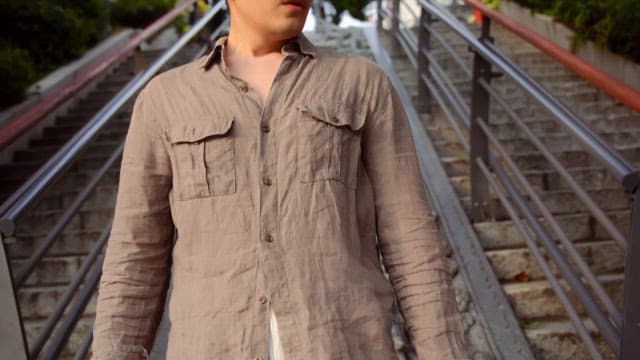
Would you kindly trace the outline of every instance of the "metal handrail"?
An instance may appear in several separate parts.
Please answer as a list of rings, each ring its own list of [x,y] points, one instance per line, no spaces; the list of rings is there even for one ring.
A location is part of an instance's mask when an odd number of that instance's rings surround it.
[[[640,182],[639,170],[629,163],[595,133],[576,115],[541,85],[500,52],[489,35],[490,17],[485,18],[482,24],[482,35],[479,39],[441,6],[426,0],[419,0],[422,10],[417,37],[399,22],[397,9],[401,6],[400,0],[394,0],[393,11],[388,15],[395,20],[391,35],[395,49],[404,49],[408,60],[418,69],[418,103],[433,98],[442,108],[458,139],[471,158],[471,191],[472,217],[486,220],[489,197],[489,186],[493,188],[548,279],[592,357],[596,359],[603,358],[596,345],[554,274],[550,271],[545,259],[539,255],[539,246],[544,245],[547,254],[567,281],[607,343],[617,355],[631,360],[640,349],[631,342],[638,332],[634,325],[640,321],[640,312],[633,310],[639,299],[639,291],[628,268],[640,259],[640,252],[632,250],[635,242],[640,239],[639,195],[636,191]],[[544,203],[488,126],[488,103],[494,98],[513,122],[517,124],[568,184],[570,188],[592,213],[597,220],[627,254],[625,278],[625,295],[624,314],[619,310]],[[620,231],[560,162],[556,157],[519,117],[511,107],[490,84],[491,77],[507,74],[515,83],[553,115],[553,120],[564,127],[622,186],[635,199],[629,241]],[[431,52],[429,41],[431,36],[440,42],[471,81],[472,91],[471,108],[465,102],[456,87],[446,75]],[[436,20],[442,21],[466,42],[475,54],[472,73],[455,52],[430,25]],[[514,175],[547,224],[543,225],[510,177]],[[569,263],[548,231],[547,225],[558,238],[574,264]],[[509,176],[492,153],[495,148],[511,172]],[[457,116],[470,131],[468,140],[455,118]],[[491,174],[488,165],[492,169],[504,190],[500,189]],[[577,266],[584,278],[579,277],[572,266]],[[495,66],[501,73],[492,72],[491,65]],[[594,298],[587,286],[593,291],[598,301]]]
[[[6,126],[0,130],[0,151],[6,148],[14,142],[22,135],[35,126],[54,110],[59,107],[62,103],[76,94],[93,80],[102,74],[107,70],[130,54],[144,41],[155,35],[174,20],[196,0],[184,0],[170,11],[155,21],[115,51],[110,52],[89,68],[82,71],[74,80],[54,91],[33,107]]]
[[[509,116],[515,121],[547,159],[563,178],[596,218],[623,249],[627,249],[627,242],[625,237],[593,200],[560,163],[551,152],[543,146],[541,142],[526,125],[524,125],[506,103],[484,80],[480,80],[479,85],[485,88],[487,92],[501,104]],[[499,53],[493,44],[486,42],[484,44],[500,56],[500,65],[507,66],[524,78],[537,88],[549,102],[556,105],[566,116],[571,118],[576,126],[580,126],[584,131],[594,135],[593,140],[612,153],[616,153],[610,147],[582,123],[580,119],[557,100],[545,89],[538,84],[506,57]],[[448,92],[450,100],[454,101],[453,105],[456,110],[460,108],[468,112],[470,111],[450,82],[444,75],[438,64],[429,53],[422,49],[422,55],[428,58],[432,66],[428,70],[435,81],[445,84]],[[625,179],[638,173],[632,170],[622,181],[625,187]],[[468,116],[461,116],[468,127],[471,122]],[[426,25],[424,28],[433,33]],[[453,51],[449,46],[447,50]],[[455,56],[455,52],[451,54]]]
[[[550,56],[593,85],[637,112],[640,112],[640,93],[632,88],[620,82],[601,70],[589,64],[580,58],[570,52],[551,42],[538,34],[490,7],[478,0],[464,0],[470,5],[477,9],[487,16],[499,23],[511,32],[517,35],[530,44],[531,44]]]
[[[555,116],[560,124],[589,151],[591,155],[598,159],[621,184],[626,185],[623,180],[632,178],[640,181],[639,170],[614,151],[603,145],[604,141],[596,140],[600,137],[574,120],[576,119],[565,115],[568,110],[559,108],[556,104],[551,102],[541,89],[542,87],[533,83],[511,67],[507,66],[499,55],[489,49],[484,42],[476,38],[472,32],[466,28],[458,25],[458,21],[439,5],[425,0],[419,0],[420,5],[437,16],[468,43],[479,54],[496,66],[504,73],[509,76],[545,108]],[[629,185],[630,190],[639,185],[635,182]]]
[[[619,311],[572,244],[566,237],[553,217],[521,173],[517,169],[515,165],[501,145],[489,129],[488,125],[483,120],[477,119],[482,130],[496,147],[502,157],[507,163],[545,218],[560,238],[563,244],[584,275],[588,283],[596,292],[600,300],[604,305],[618,327],[621,323],[621,316]],[[539,222],[521,200],[518,204],[525,214],[537,236],[542,239],[549,253],[553,255],[563,275],[571,285],[575,289],[580,293],[590,312],[594,314],[594,318],[598,319],[597,323],[604,327],[608,328],[609,340],[615,349],[618,338],[615,334],[615,330],[608,323],[604,314],[597,309],[597,305],[576,275],[560,257],[557,245],[550,241],[550,237]],[[468,141],[461,133],[450,114],[447,114],[461,144],[468,151],[470,147]],[[509,181],[499,163],[491,156],[489,161],[497,173],[501,175],[501,181],[504,183]],[[460,95],[452,95],[457,90],[449,88],[445,93],[455,110],[461,107],[455,100]],[[436,72],[430,72],[441,91],[446,89],[441,78],[443,74]],[[428,80],[424,78],[443,109],[447,109],[435,88],[434,89]],[[470,127],[470,119],[462,110],[458,112],[467,128]],[[569,314],[576,311],[571,308],[567,308],[567,303],[560,299]],[[576,322],[576,317],[571,317],[577,327],[582,327],[581,323]],[[584,338],[586,343],[594,341],[589,337]],[[509,195],[515,198],[520,196],[517,192]],[[525,239],[531,235],[520,232]],[[549,278],[550,283],[556,282],[556,278]],[[565,296],[564,291],[557,295],[561,298]],[[581,337],[586,333],[578,331]],[[521,221],[518,217],[514,222]],[[511,190],[516,188],[510,185]]]
[[[168,50],[152,63],[148,69],[137,76],[132,80],[112,99],[81,129],[7,200],[0,207],[0,230],[5,238],[14,236],[16,219],[32,204],[39,194],[63,172],[75,159],[93,138],[120,109],[135,96],[140,89],[196,34],[224,7],[224,1],[219,1],[216,5]]]
[[[19,270],[14,277],[14,288],[21,288],[33,271],[63,231],[66,226],[72,219],[104,176],[113,166],[119,158],[123,145],[121,144],[101,167],[68,207],[65,210],[51,230],[49,230],[45,239],[29,257]]]
[[[110,223],[103,231],[90,253],[56,305],[54,310],[35,340],[28,350],[29,358],[41,357],[45,359],[54,359],[58,357],[95,291],[101,272],[102,252],[107,240],[110,229]],[[80,154],[83,144],[73,143],[78,140],[88,142],[92,136],[87,132],[95,133],[129,100],[175,55],[223,9],[224,1],[218,1],[200,20],[169,49],[162,54],[148,69],[134,78],[80,131],[81,135],[75,136],[54,156],[54,160],[72,143],[76,151],[63,158],[68,163],[49,171],[63,171]],[[15,290],[24,282],[57,238],[92,190],[96,188],[99,182],[122,155],[123,144],[120,144],[112,153],[104,165],[100,168],[81,192],[77,195],[72,204],[54,226],[54,229],[27,261],[11,286]],[[44,177],[36,177],[37,173],[30,182],[37,184],[35,189],[19,199],[15,204],[23,209],[16,209],[16,205],[10,208],[17,217],[29,205],[29,201],[37,197],[37,192],[43,191],[49,184]],[[89,334],[84,340],[77,358],[81,358],[87,353],[92,339]],[[229,22],[226,18],[213,33],[211,37],[217,36]],[[15,218],[2,220],[13,227]],[[192,60],[202,56],[203,52],[202,48]],[[47,162],[43,168],[48,168],[54,161]],[[210,48],[211,40],[204,47]],[[57,176],[54,174],[47,179],[53,179]],[[1,240],[6,234],[0,233]],[[80,283],[84,283],[81,289]]]
[[[588,331],[582,322],[578,313],[572,306],[565,292],[558,282],[539,249],[534,239],[526,229],[525,225],[514,208],[504,191],[500,188],[487,167],[479,157],[476,161],[485,176],[495,191],[498,197],[511,218],[514,219],[514,223],[518,230],[522,235],[537,261],[546,277],[551,280],[550,283],[561,302],[567,311],[568,315],[576,326],[576,330],[581,338],[586,339],[591,339],[591,341],[586,341],[587,348],[592,357],[598,359],[602,358],[597,349]]]
[[[489,129],[485,121],[479,119],[478,123],[488,138],[498,150],[517,178],[550,225],[586,278],[588,283],[596,292],[600,300],[604,304],[617,326],[622,323],[620,313],[588,267],[586,263],[580,256],[574,246],[568,239],[557,222],[527,181],[523,174],[518,171],[515,164]],[[461,103],[459,94],[448,81],[435,61],[432,58],[430,63],[435,71],[430,71],[431,75],[438,84],[440,89],[446,89],[447,98],[455,109],[464,108],[458,113],[461,117],[466,127],[470,127],[470,119],[464,114],[470,110]],[[487,83],[481,80],[481,85],[487,89],[517,123],[526,131],[530,131]],[[467,151],[469,150],[468,140],[462,135],[456,124],[454,129],[460,142]],[[605,218],[606,224],[614,227],[618,235],[622,236],[606,216],[602,214]],[[531,140],[540,141],[534,136],[529,133]],[[576,184],[578,191],[585,191]],[[429,79],[423,79],[429,85]],[[600,209],[593,203],[594,209]],[[575,181],[568,174],[570,181]],[[593,201],[584,193],[588,200]],[[560,167],[559,171],[567,169]],[[432,92],[437,95],[437,90]]]
[[[51,334],[54,330],[64,312],[76,294],[77,290],[91,269],[95,264],[96,260],[101,254],[107,242],[111,229],[111,223],[104,228],[104,229],[90,253],[84,260],[81,266],[73,279],[58,302],[52,314],[47,320],[40,333],[34,342],[30,347],[29,354],[29,358],[36,359],[44,347]]]

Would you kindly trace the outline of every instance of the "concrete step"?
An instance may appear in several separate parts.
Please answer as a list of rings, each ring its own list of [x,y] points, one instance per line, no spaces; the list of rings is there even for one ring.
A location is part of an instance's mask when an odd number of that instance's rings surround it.
[[[601,167],[590,166],[588,167],[569,169],[570,174],[584,189],[616,188],[620,186],[618,181],[605,169]],[[551,169],[545,170],[532,170],[523,172],[523,174],[534,189],[539,192],[545,191],[564,190],[570,190],[564,179],[558,172]],[[459,193],[470,193],[471,180],[468,175],[455,176],[450,178],[452,184]],[[456,148],[446,147],[441,152],[439,147],[437,152],[443,156],[454,156],[446,152],[460,151]]]
[[[75,230],[102,231],[105,225],[112,220],[113,213],[113,209],[109,207],[82,207],[76,214],[66,227],[65,230]],[[18,220],[17,226],[20,232],[29,234],[36,233],[41,233],[51,228],[59,220],[60,212],[56,210],[44,211],[33,212]]]
[[[555,215],[564,214],[574,214],[579,211],[587,211],[585,206],[576,196],[572,191],[559,190],[538,194],[550,212]],[[630,208],[629,202],[621,187],[614,189],[596,189],[586,191],[589,195],[601,209],[607,212],[626,210]],[[469,209],[471,200],[469,196],[463,196],[460,200],[465,209]],[[535,214],[540,214],[536,210],[532,205]]]
[[[611,136],[606,134],[626,133],[626,131],[637,132],[640,127],[640,119],[634,116],[609,114],[600,116],[595,116],[591,115],[583,118],[590,128],[595,132],[604,136]],[[556,134],[564,132],[563,126],[550,119],[545,118],[540,121],[527,121],[527,125],[531,130],[535,134],[539,137]],[[498,120],[492,122],[492,131],[500,140],[514,138],[523,137],[523,133],[518,125],[510,121],[502,122]]]
[[[553,154],[564,167],[569,169],[595,167],[601,166],[598,160],[592,157],[588,152],[580,150],[569,150],[571,151],[554,152]],[[546,171],[551,168],[546,158],[541,154],[534,152],[510,153],[511,158],[522,172],[534,171]],[[640,159],[640,146],[619,146],[617,151],[622,157],[634,163]],[[466,157],[462,158],[457,156],[448,156],[440,160],[445,164],[445,169],[447,164],[452,162],[459,163],[467,162]],[[463,175],[464,173],[457,172],[448,174],[451,176]],[[468,165],[465,163],[463,168],[468,169]]]
[[[535,321],[531,322],[523,321],[522,326],[536,358],[539,359],[558,360],[575,359],[587,359],[592,358],[583,344],[581,338],[578,336],[574,326],[570,321],[556,320],[558,321]],[[603,339],[599,334],[597,328],[589,318],[582,318],[586,328],[594,339],[600,352],[606,360],[615,360],[616,356],[611,350]]]
[[[534,280],[540,280],[544,279],[544,274],[541,270],[537,261],[528,248],[492,250],[485,252],[499,280],[504,281],[516,281],[526,279],[529,281]],[[580,242],[575,244],[576,250],[579,252],[594,274],[621,273],[624,271],[624,265],[625,261],[623,251],[616,242],[611,240],[607,241]],[[555,265],[551,268],[556,275],[560,274]],[[574,264],[574,269],[577,269]]]
[[[86,254],[79,255],[46,256],[38,264],[31,275],[25,283],[25,286],[31,287],[34,286],[40,287],[47,286],[63,286],[71,281],[77,273],[81,266]],[[24,267],[25,259],[11,259],[11,268],[16,270],[14,275]],[[76,241],[85,241],[91,244],[95,244],[97,238],[92,239],[76,239]]]
[[[495,221],[477,222],[473,224],[474,228],[485,251],[493,251],[503,249],[514,249],[526,247],[526,244],[511,220],[505,220],[501,221]],[[590,213],[579,212],[581,213],[572,213],[556,216],[557,221],[569,240],[573,242],[590,241],[600,241],[609,240],[610,236],[594,218]],[[616,226],[625,234],[628,228],[630,211],[627,210],[623,211],[616,211],[607,213],[607,215]],[[554,233],[550,232],[554,239],[558,240]]]
[[[74,113],[69,115],[61,116],[56,118],[56,125],[65,126],[74,126],[83,125],[87,123],[93,117],[95,113]],[[113,119],[111,119],[108,125],[115,123],[127,123],[131,113],[129,110],[125,109],[119,112]]]
[[[60,360],[70,360],[74,359],[74,355],[80,347],[85,336],[92,328],[94,314],[87,314],[80,318],[65,347],[62,352],[57,358]],[[45,320],[28,320],[24,322],[25,332],[28,344],[36,341],[38,335],[40,334],[45,323]]]
[[[101,231],[89,230],[69,230],[63,232],[60,236],[54,243],[47,253],[48,256],[56,257],[86,254],[90,252],[96,239],[100,236]],[[36,247],[42,243],[48,234],[45,231],[40,233],[29,233],[25,234],[21,233],[16,234],[17,242],[6,246],[7,253],[10,258],[18,260],[27,258],[34,253]]]
[[[535,280],[526,282],[511,282],[503,284],[503,289],[513,308],[518,318],[524,320],[566,319],[566,311],[558,300],[549,283],[545,280]],[[623,274],[604,274],[597,277],[611,298],[618,307],[622,309],[623,293]],[[579,314],[585,315],[584,309],[571,292],[567,292],[569,297]],[[569,287],[564,280],[561,280],[561,284],[566,291]]]
[[[0,165],[0,171],[3,180],[21,180],[25,179],[31,175],[39,168],[40,162],[23,162],[19,163],[15,163]]]
[[[34,211],[62,211],[69,207],[76,199],[84,187],[79,186],[74,188],[70,187],[65,188],[62,186],[53,189],[45,194],[39,199],[34,207]],[[88,198],[84,201],[83,206],[92,207],[104,207],[114,204],[117,190],[117,180],[109,179],[103,179],[91,193]],[[107,177],[118,177],[115,174]]]
[[[68,139],[72,137],[82,126],[77,124],[71,126],[67,125],[63,126],[51,126],[43,128],[43,137],[65,137]]]
[[[69,141],[71,137],[64,135],[60,135],[58,136],[31,140],[29,144],[30,148],[35,148],[45,146],[54,146],[61,147]],[[96,142],[102,142],[106,140],[111,140],[120,138],[123,139],[126,134],[128,127],[128,123],[125,123],[120,126],[114,129],[104,129],[98,134],[94,140]]]
[[[34,147],[27,150],[23,150],[17,151],[14,155],[14,162],[20,162],[24,161],[27,162],[38,161],[43,162],[50,158],[53,154],[59,150],[60,146],[44,146]],[[109,143],[93,143],[88,146],[84,152],[88,152],[93,154],[109,156],[113,151],[117,145]]]

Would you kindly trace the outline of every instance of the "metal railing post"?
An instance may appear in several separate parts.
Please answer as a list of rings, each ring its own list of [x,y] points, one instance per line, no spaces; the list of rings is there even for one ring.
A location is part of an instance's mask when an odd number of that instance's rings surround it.
[[[378,32],[382,31],[383,26],[382,28],[383,17],[382,4],[384,0],[377,0],[376,3],[376,27]]]
[[[621,342],[621,360],[631,360],[640,359],[640,262],[640,191],[636,190],[633,196],[633,202],[630,219],[630,226],[629,239],[626,257],[624,285],[624,300],[623,309],[624,313],[623,317]]]
[[[27,351],[23,328],[21,321],[20,314],[15,294],[11,272],[5,250],[4,242],[2,234],[0,232],[0,325],[0,359],[6,359],[27,360]]]
[[[489,109],[490,95],[486,89],[481,85],[481,79],[489,83],[491,79],[491,64],[481,55],[476,51],[474,51],[472,86],[472,94],[470,114],[471,123],[470,132],[470,169],[471,191],[471,217],[472,221],[482,221],[487,219],[491,216],[490,211],[490,200],[489,185],[480,168],[477,164],[476,158],[481,158],[485,164],[489,163],[488,148],[488,140],[486,135],[478,123],[479,118],[486,123],[489,123]],[[482,24],[482,34],[480,39],[483,41],[492,41],[490,35],[490,19],[484,16]]]
[[[391,17],[392,15],[391,24],[392,45],[393,55],[398,54],[401,50],[401,45],[397,37],[399,34],[400,18],[399,20],[400,8],[400,0],[392,0]]]
[[[431,35],[429,30],[427,30],[426,26],[431,26],[432,22],[432,16],[425,8],[421,7],[420,19],[418,29],[418,52],[417,56],[418,62],[418,94],[417,109],[422,112],[429,112],[431,101],[431,95],[428,87],[422,79],[423,74],[428,77],[429,71],[429,59],[422,52],[430,52],[430,37]]]

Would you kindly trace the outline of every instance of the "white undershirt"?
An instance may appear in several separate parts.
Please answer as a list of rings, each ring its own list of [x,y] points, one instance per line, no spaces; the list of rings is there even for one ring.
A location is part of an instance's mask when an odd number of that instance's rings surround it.
[[[271,306],[271,303],[269,303],[270,320],[269,322],[270,326],[269,337],[269,356],[270,360],[284,360],[284,355],[278,331],[277,322],[276,318]]]

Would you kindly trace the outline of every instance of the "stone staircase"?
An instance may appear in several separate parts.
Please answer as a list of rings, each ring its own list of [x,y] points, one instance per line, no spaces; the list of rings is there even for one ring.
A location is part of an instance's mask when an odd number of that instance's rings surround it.
[[[109,170],[53,245],[17,294],[28,344],[32,344],[89,252],[112,217],[119,175],[119,160],[115,166]],[[91,142],[72,166],[43,194],[34,207],[18,220],[15,242],[6,246],[14,276],[51,230],[62,214],[124,139],[127,131],[133,101],[129,101]],[[66,114],[56,118],[54,125],[44,128],[42,137],[30,141],[27,148],[15,152],[12,163],[0,165],[0,201],[4,201],[36,170],[58,150],[135,75],[133,57],[129,57],[113,69],[87,95],[76,101]],[[60,358],[64,359],[71,358],[91,327],[95,311],[95,293],[70,338]],[[201,45],[192,42],[184,48],[163,70],[188,62],[196,53]],[[148,50],[142,53],[148,65],[161,54],[163,50]]]
[[[587,359],[589,355],[523,239],[494,194],[491,206],[495,209],[492,220],[473,223],[474,229],[537,358],[544,359]],[[623,293],[624,253],[564,182],[558,173],[511,120],[496,101],[491,102],[489,123],[494,133],[540,196],[616,304],[621,310]],[[586,124],[629,161],[640,165],[640,115],[629,110],[497,24],[492,24],[492,35],[498,48],[582,118]],[[506,101],[569,171],[613,221],[625,236],[628,232],[630,203],[619,184],[553,120],[552,115],[547,112],[505,75],[492,80],[493,85]],[[430,114],[422,114],[423,124],[436,149],[454,188],[467,212],[470,208],[469,157],[443,112],[434,100]],[[436,39],[432,39],[432,54],[470,108],[471,81]],[[415,100],[418,92],[416,71],[404,54],[391,51],[395,70]],[[468,69],[472,69],[472,55],[466,43],[442,23],[436,23],[434,27],[462,58]],[[615,358],[582,308],[569,291],[569,295],[606,358]],[[389,32],[381,30],[380,35],[386,48],[393,49]],[[463,23],[472,10],[461,8],[456,14]],[[479,36],[481,30],[475,25],[467,26]]]

